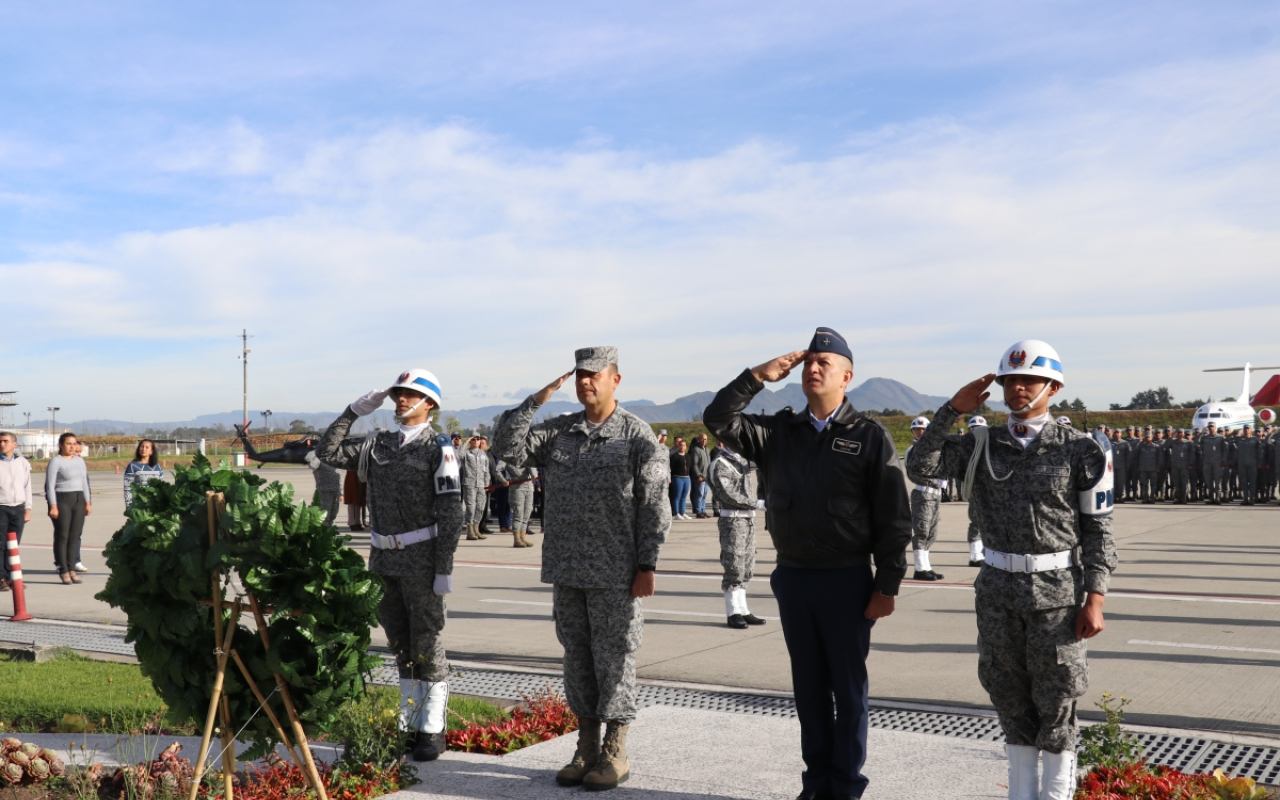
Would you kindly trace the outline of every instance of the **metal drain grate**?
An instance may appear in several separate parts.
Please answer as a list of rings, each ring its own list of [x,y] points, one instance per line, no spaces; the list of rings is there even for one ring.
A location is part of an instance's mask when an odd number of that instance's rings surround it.
[[[1248,777],[1268,786],[1280,786],[1280,751],[1275,748],[1232,744],[1201,738],[1159,734],[1138,734],[1138,742],[1149,762],[1188,772],[1211,772],[1219,767],[1229,774]],[[640,684],[638,688],[639,707],[663,706],[788,718],[797,716],[792,698]],[[869,717],[870,727],[1001,743],[1005,740],[995,717],[872,707]],[[123,629],[0,621],[0,641],[60,645],[88,652],[134,655],[133,645],[125,642]],[[559,676],[482,669],[460,668],[450,680],[454,692],[516,701],[550,687],[554,691],[563,692],[563,682]],[[374,683],[395,687],[398,682],[394,661],[383,653],[383,664],[372,676]]]

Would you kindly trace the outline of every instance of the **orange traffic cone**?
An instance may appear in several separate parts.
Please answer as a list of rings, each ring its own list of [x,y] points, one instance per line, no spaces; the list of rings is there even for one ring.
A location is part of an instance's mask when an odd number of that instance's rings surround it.
[[[11,584],[14,602],[14,613],[10,620],[14,622],[31,620],[32,616],[27,611],[25,603],[25,595],[18,548],[18,537],[16,531],[9,531],[7,535],[7,550]]]
[[[115,474],[120,474],[120,469],[119,464],[115,464]]]

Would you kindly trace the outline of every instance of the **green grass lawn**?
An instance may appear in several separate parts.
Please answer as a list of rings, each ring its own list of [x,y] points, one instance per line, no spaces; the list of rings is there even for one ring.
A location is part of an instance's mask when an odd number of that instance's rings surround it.
[[[161,728],[187,735],[199,735],[198,721],[171,719],[148,678],[144,677],[138,665],[98,661],[64,650],[53,660],[43,663],[16,661],[0,654],[0,732],[79,732],[128,733]],[[455,696],[450,698],[449,728],[464,728],[465,721],[494,722],[507,716],[499,707],[474,698]],[[371,688],[372,701],[377,708],[395,709],[399,702],[398,689],[378,686]]]

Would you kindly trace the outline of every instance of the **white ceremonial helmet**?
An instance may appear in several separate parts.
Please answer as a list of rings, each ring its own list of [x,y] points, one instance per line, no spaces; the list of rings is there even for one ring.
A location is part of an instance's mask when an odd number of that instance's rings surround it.
[[[1023,340],[1014,344],[1004,353],[997,371],[996,383],[1003,386],[1005,376],[1018,374],[1031,375],[1047,378],[1065,386],[1062,366],[1057,352],[1045,342],[1037,340]]]
[[[922,429],[926,428],[930,425],[930,421],[925,416],[919,416],[912,421],[911,425],[911,429]]]
[[[442,400],[442,393],[438,379],[428,370],[417,368],[413,368],[401,374],[388,390],[389,391],[399,388],[412,390],[421,394],[425,397],[409,409],[403,417],[413,412],[427,399],[431,399],[437,408],[441,408]],[[402,415],[396,415],[398,419]]]
[[[989,425],[983,416],[971,416],[968,421],[968,428],[979,427],[985,427]]]
[[[1068,427],[1072,426],[1071,419],[1067,416],[1064,415],[1057,418],[1056,421],[1058,424],[1068,426]]]

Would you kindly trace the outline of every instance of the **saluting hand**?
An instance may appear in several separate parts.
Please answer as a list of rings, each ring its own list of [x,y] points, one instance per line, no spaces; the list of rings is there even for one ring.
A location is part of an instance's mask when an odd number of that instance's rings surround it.
[[[966,385],[955,394],[949,402],[953,409],[957,412],[964,414],[970,413],[977,410],[990,396],[988,389],[994,381],[996,376],[993,372],[988,374]]]
[[[775,382],[785,379],[790,373],[794,367],[803,362],[807,355],[807,350],[799,350],[773,359],[752,369],[752,373],[756,379],[765,382]]]
[[[568,379],[573,376],[576,370],[572,370],[567,373],[554,380],[549,384],[534,395],[535,400],[539,405],[543,405],[550,400],[555,391],[559,390]]]

